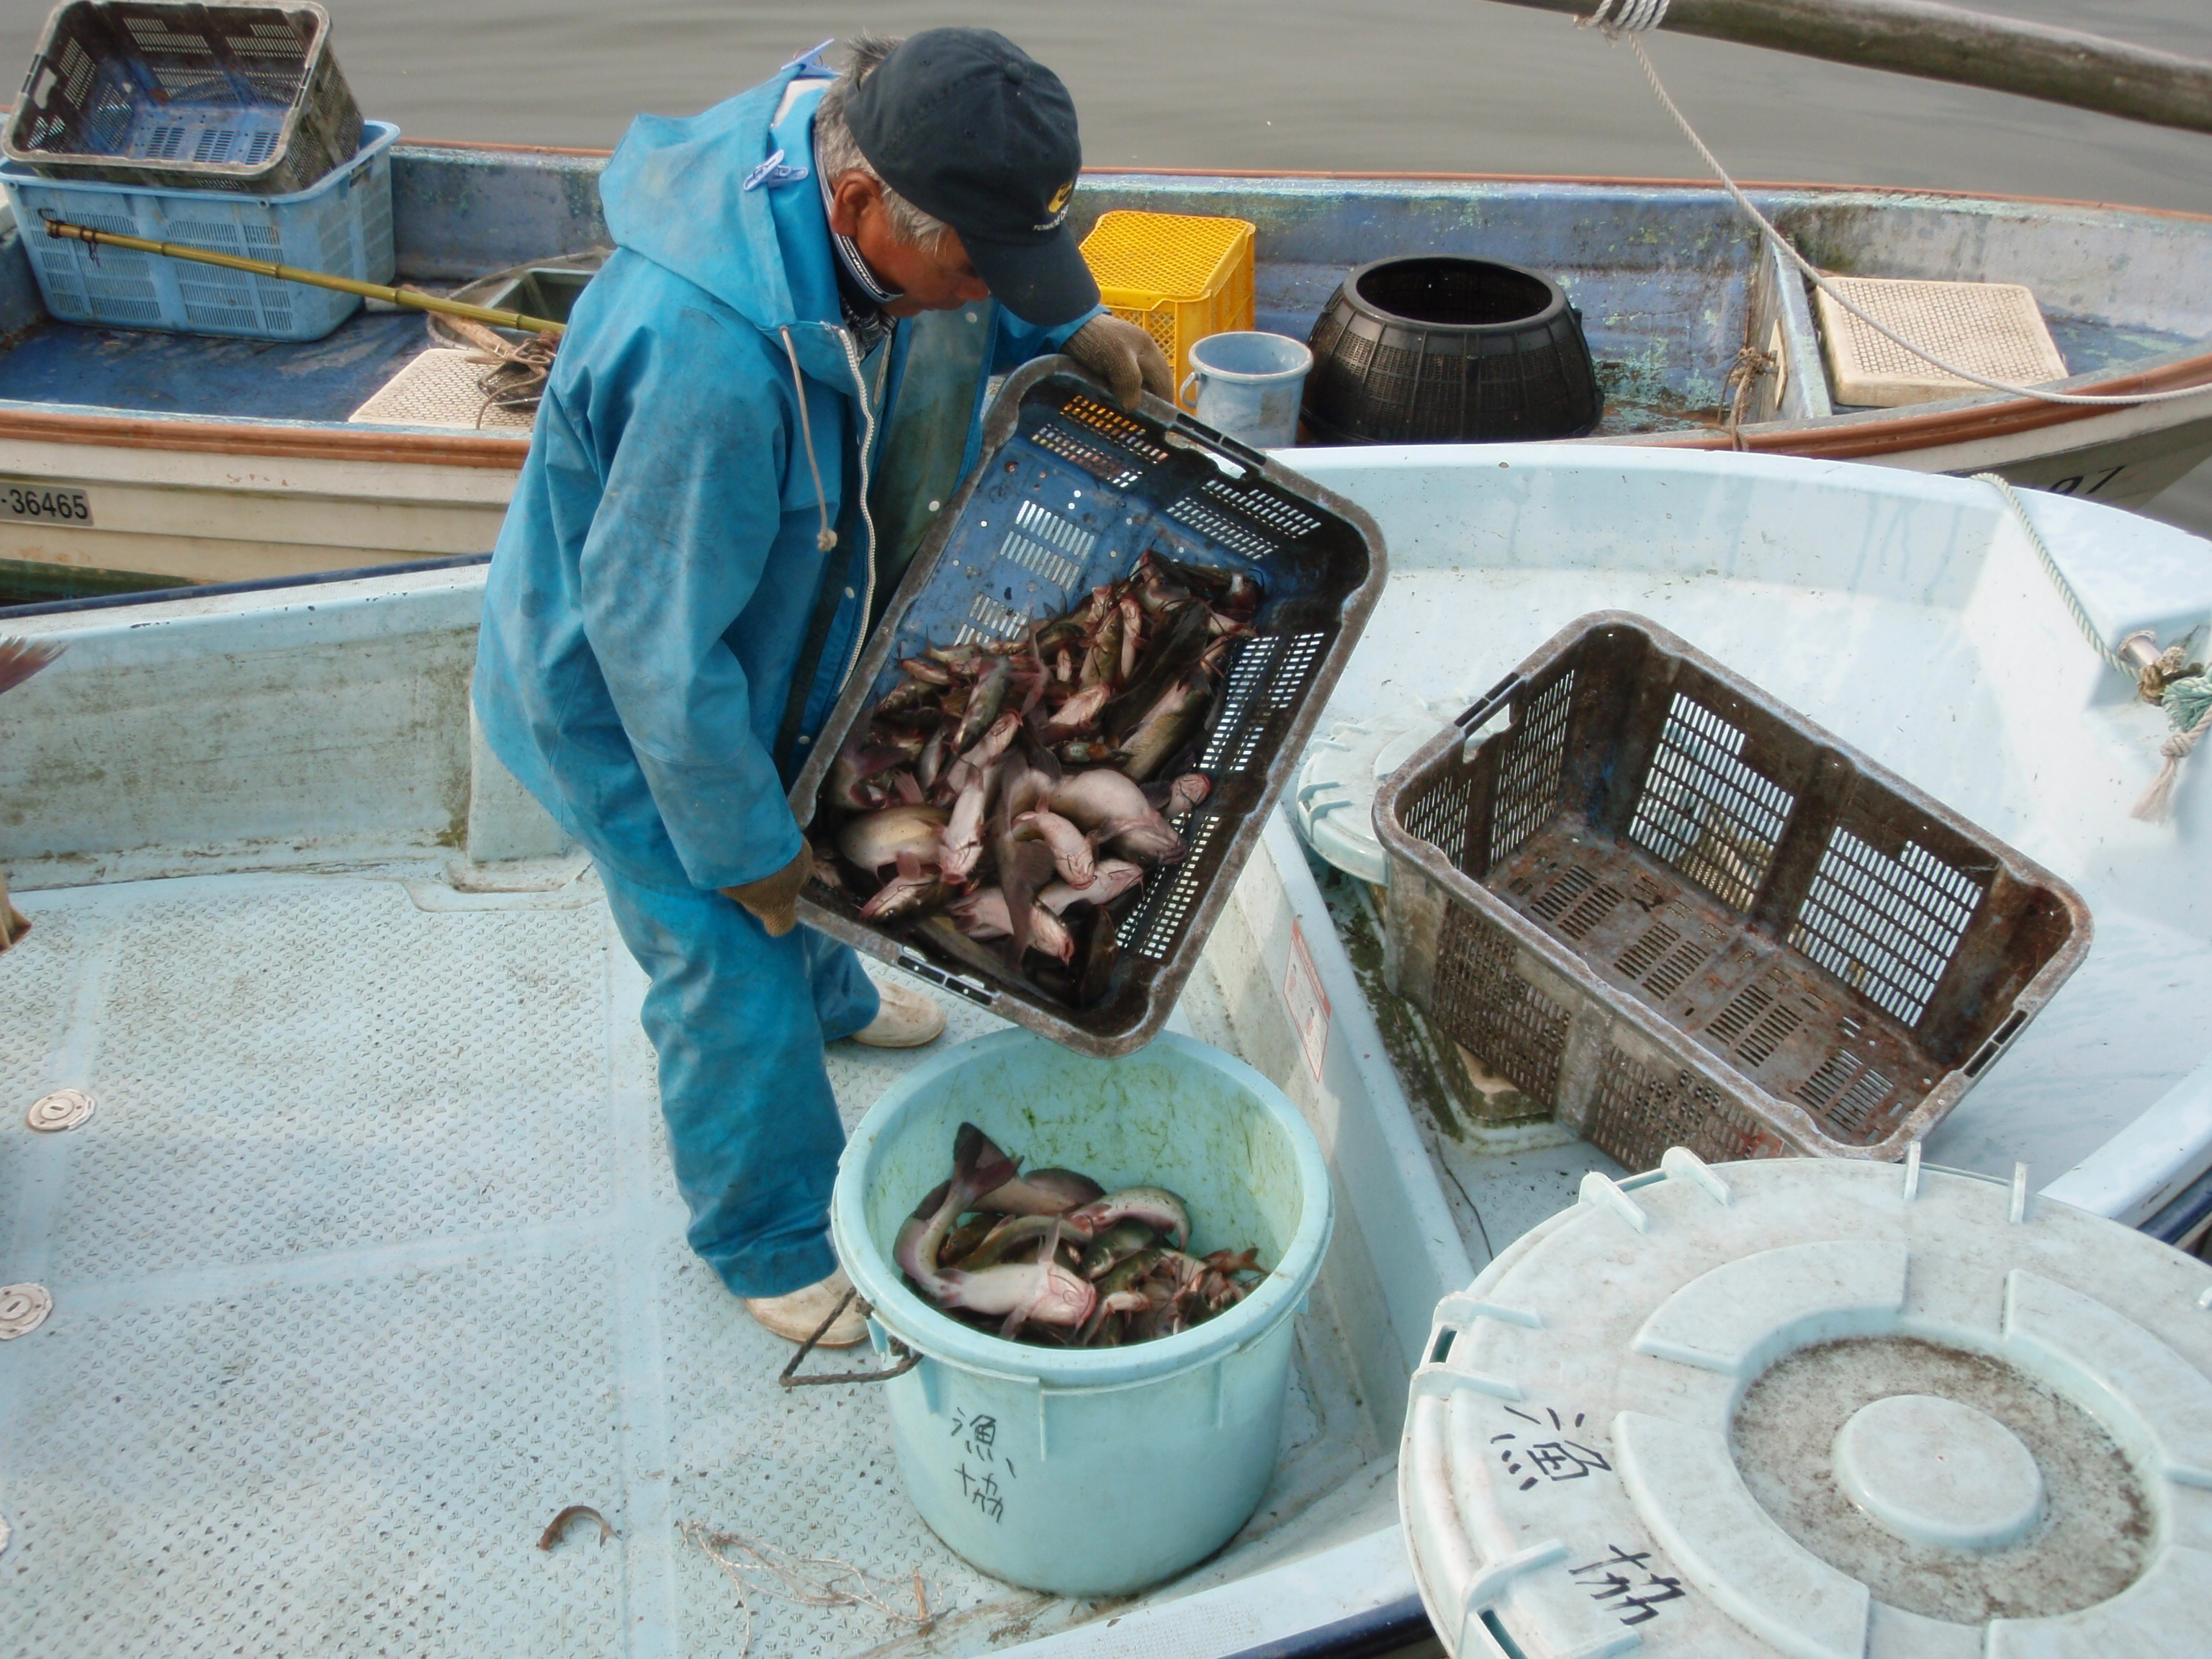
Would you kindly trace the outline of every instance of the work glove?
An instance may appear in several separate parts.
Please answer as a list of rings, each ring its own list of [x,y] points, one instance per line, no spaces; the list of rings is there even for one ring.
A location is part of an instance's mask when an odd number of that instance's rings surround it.
[[[798,855],[780,871],[754,882],[719,890],[753,915],[772,939],[784,936],[797,925],[796,902],[814,870],[811,848],[803,841]]]
[[[1142,391],[1172,402],[1174,395],[1173,370],[1161,348],[1146,329],[1103,312],[1076,331],[1063,346],[1061,350],[1105,383],[1116,400],[1127,407],[1134,407]]]

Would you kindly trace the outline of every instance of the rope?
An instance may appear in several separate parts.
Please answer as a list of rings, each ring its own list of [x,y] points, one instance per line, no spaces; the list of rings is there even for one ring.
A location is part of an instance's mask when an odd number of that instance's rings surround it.
[[[817,537],[817,550],[826,553],[835,549],[838,538],[830,523],[821,471],[815,452],[805,383],[789,328],[781,326],[779,331],[787,351],[793,376],[804,446],[811,475],[821,524]]]
[[[1992,486],[2009,506],[2069,615],[2102,660],[2136,686],[2143,699],[2164,708],[2172,727],[2160,745],[2161,768],[2130,811],[2131,817],[2153,823],[2167,820],[2181,766],[2212,726],[2212,679],[2200,665],[2187,665],[2182,646],[2170,647],[2151,664],[2137,669],[2107,645],[2093,623],[2011,484],[1996,473],[1984,472],[1972,477]],[[2129,639],[2151,637],[2147,631]]]
[[[2108,665],[2132,683],[2137,679],[2137,673],[2104,639],[2087,617],[2086,611],[2009,482],[1993,471],[1972,475],[1976,481],[1987,483],[2000,494],[2024,530],[2043,568],[2068,611],[2094,649]]]
[[[1620,17],[1607,19],[1615,0],[1601,0],[1596,10],[1588,17],[1577,20],[1577,27],[1601,28],[1612,39],[1622,34],[1648,32],[1662,25],[1670,0],[1623,0]]]
[[[1846,312],[1899,348],[1949,374],[1992,391],[2057,404],[2103,407],[2124,407],[2207,397],[2212,386],[2200,386],[2161,392],[2112,395],[2060,392],[1992,379],[1944,360],[1899,335],[1846,299],[1816,266],[1804,258],[1740,188],[1667,92],[1638,35],[1658,26],[1665,15],[1669,0],[1624,0],[1621,17],[1607,19],[1615,0],[1601,0],[1598,9],[1577,25],[1600,27],[1616,43],[1624,36],[1661,104],[1739,208],[1771,238],[1781,252],[1807,279]]]

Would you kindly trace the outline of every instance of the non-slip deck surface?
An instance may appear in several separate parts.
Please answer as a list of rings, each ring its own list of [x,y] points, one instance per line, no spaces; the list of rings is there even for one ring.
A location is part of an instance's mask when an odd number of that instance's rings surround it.
[[[588,876],[548,892],[471,896],[417,876],[215,877],[19,896],[37,927],[0,965],[0,1278],[46,1285],[56,1305],[44,1327],[0,1346],[0,1511],[14,1534],[0,1559],[0,1655],[618,1655],[736,1654],[746,1622],[732,1583],[684,1530],[690,1521],[793,1554],[839,1557],[897,1584],[903,1609],[917,1571],[939,1625],[929,1638],[867,1607],[812,1607],[756,1596],[753,1653],[972,1652],[1044,1633],[1090,1611],[1008,1589],[945,1552],[901,1497],[880,1403],[863,1389],[781,1392],[772,1379],[790,1350],[755,1327],[685,1247],[637,1005],[643,987]],[[1249,1537],[1297,1514],[1373,1455],[1352,1406],[1301,1364],[1281,1474]],[[920,1058],[841,1046],[831,1073],[849,1121]],[[67,1085],[97,1097],[91,1121],[62,1134],[32,1134],[21,1113],[40,1094]],[[568,1504],[593,1504],[621,1535],[606,1544],[582,1521],[550,1552],[534,1547],[545,1522]],[[953,1005],[951,1041],[996,1024]]]

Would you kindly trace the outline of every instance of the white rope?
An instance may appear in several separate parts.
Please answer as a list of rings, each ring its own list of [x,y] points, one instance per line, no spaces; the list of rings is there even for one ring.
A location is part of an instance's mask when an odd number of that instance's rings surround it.
[[[2110,667],[2134,684],[2138,673],[2108,645],[2089,619],[2086,611],[2009,482],[1996,473],[1985,471],[1972,475],[1975,481],[1987,483],[2000,494],[2027,534],[2033,549],[2068,611],[2088,642]]]
[[[2144,822],[2161,823],[2170,816],[2172,798],[2183,763],[2212,728],[2212,686],[2203,675],[2181,675],[2183,653],[2179,647],[2166,654],[2171,666],[2163,675],[2153,676],[2130,665],[2110,647],[2091,623],[2085,610],[2010,483],[1993,472],[1973,474],[1975,480],[1990,484],[2008,505],[2070,616],[2097,653],[2117,672],[2142,687],[2147,700],[2155,689],[2171,727],[2159,746],[2162,767],[2132,808],[2130,816]]]
[[[1611,38],[1624,33],[1644,33],[1660,27],[1666,15],[1670,0],[1622,0],[1621,15],[1617,18],[1608,18],[1615,0],[1601,0],[1595,12],[1588,17],[1577,20],[1577,26],[1602,28]]]
[[[2057,404],[2117,407],[2204,398],[2212,393],[2212,386],[2198,386],[2162,392],[2110,395],[2062,392],[1991,379],[1947,361],[1906,340],[1850,301],[1829,283],[1825,274],[1803,257],[1739,187],[1668,94],[1637,35],[1657,26],[1665,15],[1669,0],[1624,0],[1621,16],[1607,19],[1615,0],[1601,0],[1597,10],[1577,24],[1601,27],[1616,43],[1623,34],[1659,101],[1740,209],[1755,222],[1806,278],[1846,312],[1904,350],[1947,373],[1991,391]]]

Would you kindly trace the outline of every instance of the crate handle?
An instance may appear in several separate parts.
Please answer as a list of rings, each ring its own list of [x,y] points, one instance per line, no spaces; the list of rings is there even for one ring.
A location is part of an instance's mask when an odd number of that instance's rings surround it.
[[[1170,427],[1202,447],[1224,455],[1248,471],[1263,473],[1268,460],[1263,453],[1179,410]]]
[[[1466,734],[1461,757],[1462,763],[1471,761],[1477,737],[1481,728],[1522,690],[1526,682],[1524,677],[1516,672],[1509,674],[1454,720],[1454,724]]]
[[[1001,993],[946,970],[912,947],[902,946],[894,962],[898,968],[988,1009],[995,1006]]]

